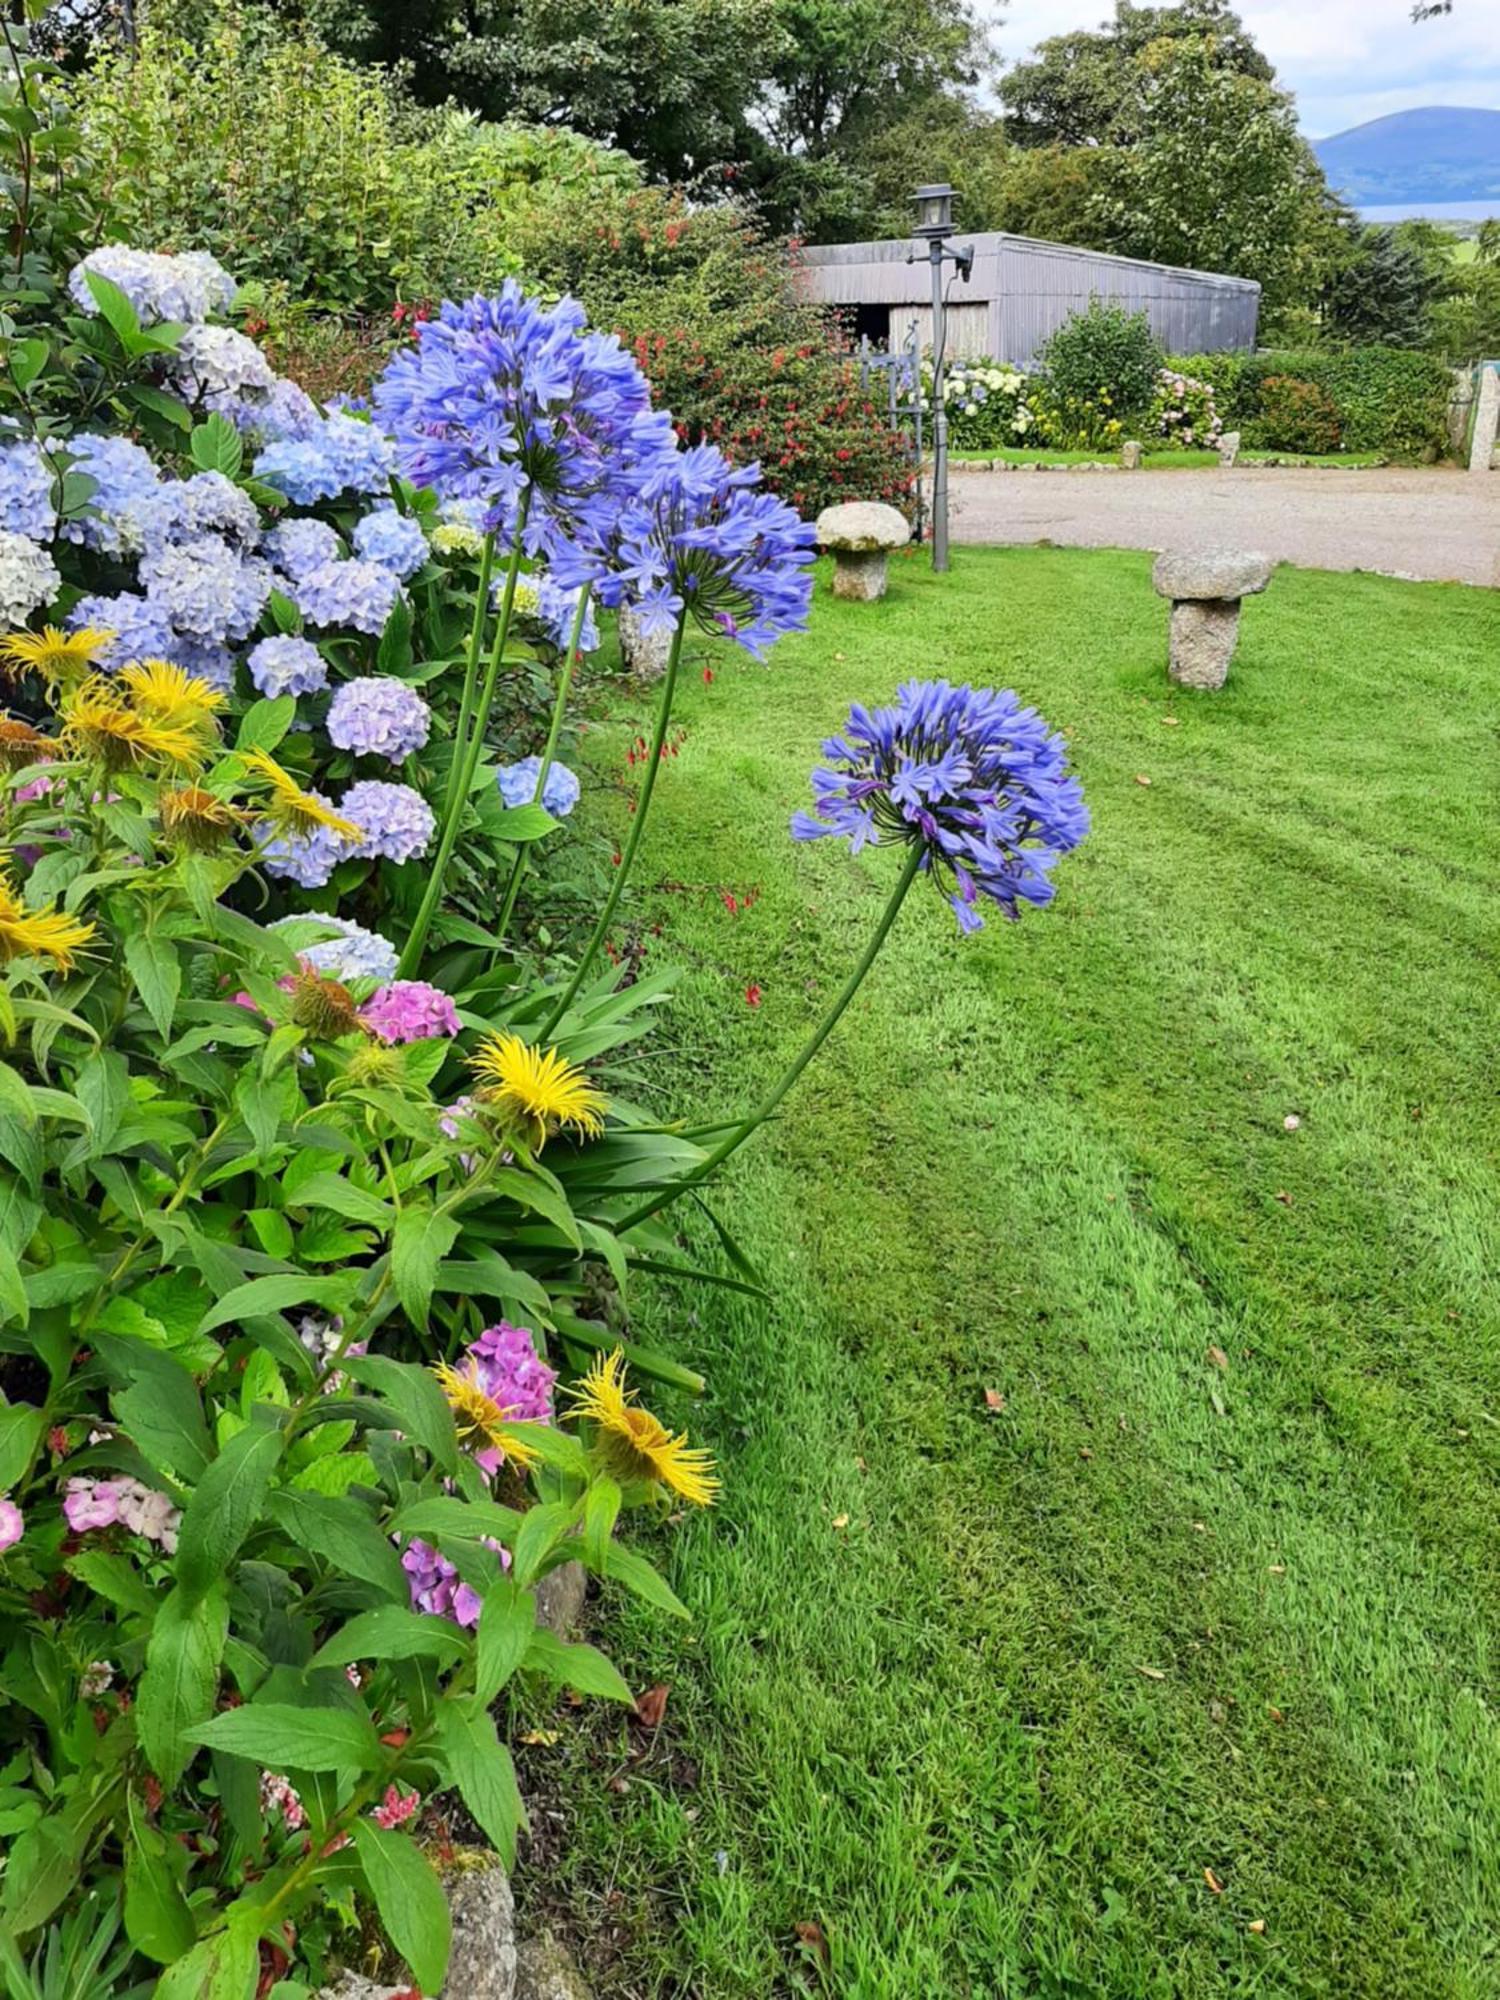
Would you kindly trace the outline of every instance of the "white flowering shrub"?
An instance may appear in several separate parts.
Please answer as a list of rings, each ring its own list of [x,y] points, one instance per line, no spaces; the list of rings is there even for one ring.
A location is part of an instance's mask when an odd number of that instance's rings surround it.
[[[981,360],[954,362],[944,372],[944,403],[948,418],[950,447],[961,450],[1012,447],[1039,443],[1038,416],[1027,375],[1010,365]],[[924,392],[931,398],[931,372],[924,371]]]
[[[1151,435],[1174,447],[1187,448],[1214,448],[1224,426],[1216,408],[1215,392],[1210,384],[1174,368],[1164,367],[1158,372],[1156,392],[1150,410],[1148,428]]]

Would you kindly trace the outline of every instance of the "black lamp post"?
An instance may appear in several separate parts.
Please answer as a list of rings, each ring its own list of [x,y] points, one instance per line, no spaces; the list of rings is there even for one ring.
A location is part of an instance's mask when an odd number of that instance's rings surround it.
[[[947,183],[919,186],[912,195],[916,213],[913,235],[926,240],[932,281],[933,347],[932,409],[934,452],[932,515],[932,563],[934,571],[945,572],[949,569],[948,538],[948,453],[946,408],[943,394],[946,322],[942,275],[945,262],[952,262],[967,283],[973,265],[973,246],[953,251],[946,246],[952,232],[954,189]]]

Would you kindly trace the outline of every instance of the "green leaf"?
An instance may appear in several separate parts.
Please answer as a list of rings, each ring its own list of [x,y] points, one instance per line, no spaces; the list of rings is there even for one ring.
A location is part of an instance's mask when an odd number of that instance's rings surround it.
[[[546,1557],[558,1542],[576,1523],[582,1510],[582,1498],[572,1503],[552,1502],[530,1508],[523,1516],[513,1544],[514,1579],[521,1586],[529,1586],[540,1573]]]
[[[180,399],[149,385],[133,383],[126,386],[125,395],[139,406],[166,420],[179,430],[189,430],[192,422],[191,412]]]
[[[102,316],[129,352],[134,353],[141,328],[137,313],[127,294],[112,281],[96,272],[84,271],[85,281]]]
[[[269,753],[280,744],[295,717],[297,701],[291,695],[255,701],[246,711],[237,734],[235,748],[240,751],[257,750]]]
[[[342,1666],[362,1660],[382,1661],[418,1657],[452,1658],[465,1652],[467,1643],[457,1628],[446,1620],[425,1615],[393,1604],[378,1606],[351,1619],[319,1649],[313,1660],[313,1666]]]
[[[446,1473],[458,1472],[457,1440],[451,1411],[434,1377],[426,1369],[384,1356],[368,1355],[344,1358],[344,1372],[377,1391],[399,1417],[401,1428],[420,1443]]]
[[[157,1610],[134,1711],[139,1742],[153,1770],[168,1788],[178,1783],[194,1754],[192,1733],[212,1712],[228,1626],[228,1599],[223,1581],[196,1599],[175,1587]]]
[[[520,1589],[506,1576],[502,1576],[487,1593],[482,1607],[477,1632],[475,1707],[486,1709],[524,1661],[535,1626],[537,1608],[532,1593]]]
[[[191,1951],[196,1941],[196,1924],[169,1864],[167,1842],[161,1833],[136,1813],[132,1798],[130,1813],[130,1838],[125,1844],[124,1873],[124,1920],[126,1933],[134,1947],[160,1965],[171,1965]]]
[[[353,1821],[352,1832],[357,1855],[386,1932],[410,1968],[419,1986],[429,1993],[439,1993],[445,1980],[451,1942],[451,1920],[448,1905],[436,1873],[408,1834],[380,1828],[364,1818]]]
[[[50,352],[48,341],[42,337],[11,341],[8,351],[9,368],[17,386],[23,392],[33,383],[46,365]]]
[[[170,1036],[174,1014],[181,987],[181,967],[175,948],[166,940],[147,933],[136,932],[127,936],[124,942],[124,956],[132,979],[160,1035],[165,1040]]]
[[[413,665],[412,631],[413,620],[410,606],[404,594],[397,597],[382,633],[377,651],[376,673],[385,676],[401,676]]]
[[[18,1481],[30,1462],[35,1445],[44,1421],[44,1411],[31,1406],[19,1404],[0,1408],[0,1494],[7,1493]]]
[[[436,1717],[438,1742],[449,1779],[458,1789],[465,1805],[508,1869],[514,1868],[517,1835],[527,1822],[509,1749],[499,1741],[493,1719],[484,1708],[471,1708],[449,1698],[439,1704]]]
[[[399,1214],[392,1239],[391,1268],[396,1290],[408,1319],[419,1333],[425,1328],[438,1268],[460,1233],[460,1224],[456,1216],[439,1214],[426,1202],[408,1204]]]
[[[218,471],[231,480],[237,479],[243,465],[243,443],[233,424],[222,414],[216,412],[194,427],[190,435],[189,448],[193,463],[203,471]]]
[[[268,1511],[279,1527],[306,1551],[338,1570],[372,1585],[397,1603],[406,1604],[410,1593],[397,1551],[375,1522],[368,1509],[351,1497],[284,1487],[270,1494]]]
[[[501,811],[488,822],[486,829],[500,839],[513,844],[526,844],[542,839],[560,824],[539,802],[533,802]]]
[[[602,1568],[592,1561],[586,1548],[582,1552],[585,1565],[604,1577],[620,1582],[633,1593],[657,1608],[679,1617],[688,1618],[691,1614],[657,1570],[647,1560],[615,1541],[607,1549]]]
[[[382,1756],[379,1741],[367,1716],[342,1708],[306,1708],[270,1701],[227,1710],[191,1730],[193,1741],[254,1760],[263,1767],[283,1771],[289,1768],[313,1772],[354,1768],[363,1771],[376,1769]]]
[[[252,2000],[259,1980],[259,1950],[258,1927],[252,1922],[231,1922],[229,1928],[202,1939],[188,1954],[164,1971],[153,1992],[152,2000]]]
[[[297,1183],[295,1191],[285,1190],[284,1197],[289,1207],[317,1207],[388,1231],[396,1219],[391,1205],[333,1172],[319,1171]]]
[[[550,1175],[544,1176],[536,1172],[527,1173],[518,1168],[503,1168],[492,1177],[494,1193],[508,1197],[523,1209],[541,1215],[555,1227],[572,1247],[581,1250],[582,1242],[577,1223],[566,1199]]]
[[[69,1805],[32,1824],[9,1848],[1,1902],[14,1931],[25,1934],[47,1920],[77,1884],[92,1824],[85,1799],[75,1798]]]
[[[445,1536],[462,1541],[481,1541],[491,1537],[508,1545],[514,1538],[523,1518],[518,1511],[489,1500],[469,1501],[451,1495],[437,1495],[402,1508],[390,1522],[392,1533],[428,1538]]]
[[[358,1280],[357,1274],[319,1277],[301,1273],[277,1274],[253,1279],[233,1288],[202,1317],[196,1331],[203,1334],[225,1324],[279,1312],[293,1306],[314,1304],[336,1312],[347,1305]]]
[[[584,1549],[597,1569],[604,1569],[622,1501],[621,1487],[608,1474],[599,1474],[592,1482],[585,1498],[582,1538]]]
[[[92,1343],[113,1372],[127,1375],[129,1385],[112,1396],[113,1409],[123,1429],[152,1467],[194,1482],[201,1478],[213,1454],[196,1385],[189,1371],[168,1353],[135,1341],[96,1331]]]
[[[148,1586],[135,1566],[126,1557],[99,1550],[86,1550],[66,1559],[66,1570],[95,1593],[121,1610],[153,1618],[159,1602],[158,1595]]]
[[[74,1080],[74,1094],[89,1116],[92,1137],[81,1141],[81,1159],[95,1159],[107,1151],[131,1105],[128,1068],[122,1053],[112,1049],[99,1049],[90,1054],[79,1067]]]
[[[634,1697],[627,1683],[603,1653],[589,1644],[564,1642],[545,1629],[539,1629],[533,1635],[525,1662],[526,1668],[567,1686],[581,1694],[633,1705]]]
[[[284,1448],[284,1433],[279,1429],[250,1428],[233,1437],[206,1471],[183,1512],[174,1569],[182,1589],[201,1595],[226,1571],[259,1517]]]

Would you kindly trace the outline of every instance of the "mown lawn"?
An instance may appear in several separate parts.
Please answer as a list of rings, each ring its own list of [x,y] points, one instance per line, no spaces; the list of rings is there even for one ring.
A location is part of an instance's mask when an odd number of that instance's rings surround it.
[[[1500,597],[1476,590],[1283,570],[1247,609],[1231,686],[1219,696],[1168,691],[1164,618],[1144,554],[962,549],[947,580],[902,562],[882,607],[818,603],[813,631],[762,667],[719,653],[711,686],[694,672],[646,847],[653,952],[691,968],[673,1020],[684,1113],[739,1106],[776,1073],[841,977],[881,908],[895,860],[786,838],[820,740],[854,698],[878,700],[912,672],[1015,685],[1070,736],[1096,819],[1049,912],[963,942],[937,899],[915,895],[863,995],[776,1127],[745,1150],[714,1206],[763,1273],[770,1301],[662,1286],[637,1300],[640,1334],[705,1369],[711,1389],[696,1409],[657,1399],[722,1458],[724,1502],[662,1537],[691,1624],[609,1608],[600,1635],[639,1686],[671,1684],[660,1734],[568,1715],[525,1774],[553,1813],[526,1892],[569,1911],[606,1994],[749,2000],[806,1990],[865,2000],[1211,2000],[1233,1995],[1475,2000],[1500,1993],[1500,1750],[1493,1706],[1500,1404],[1497,1382],[1496,927]],[[735,917],[720,892],[759,897]]]

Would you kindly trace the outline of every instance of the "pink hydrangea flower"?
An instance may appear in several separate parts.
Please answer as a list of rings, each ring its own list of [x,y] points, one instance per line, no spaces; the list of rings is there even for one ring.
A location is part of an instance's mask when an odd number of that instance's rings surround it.
[[[413,1608],[433,1615],[445,1617],[467,1629],[477,1624],[483,1600],[458,1574],[456,1567],[434,1547],[418,1538],[412,1538],[402,1552],[401,1563],[408,1576],[409,1591]],[[486,1538],[485,1545],[497,1551],[503,1570],[510,1567],[510,1554],[497,1542]]]
[[[73,1478],[68,1481],[62,1508],[70,1529],[78,1533],[119,1523],[160,1545],[166,1554],[175,1554],[181,1514],[167,1494],[152,1490],[130,1477],[104,1480]]]
[[[452,999],[440,989],[426,982],[397,980],[381,987],[361,1008],[361,1018],[372,1033],[385,1044],[406,1043],[441,1036],[455,1036],[459,1031],[460,1024]]]
[[[24,1518],[20,1507],[8,1497],[0,1498],[0,1552],[4,1552],[19,1542],[24,1533]]]
[[[537,1355],[531,1330],[502,1321],[484,1330],[467,1350],[467,1364],[463,1369],[511,1421],[550,1424],[553,1415],[552,1392],[557,1375]],[[476,1463],[491,1477],[504,1459],[499,1447],[488,1447],[475,1453]]]

